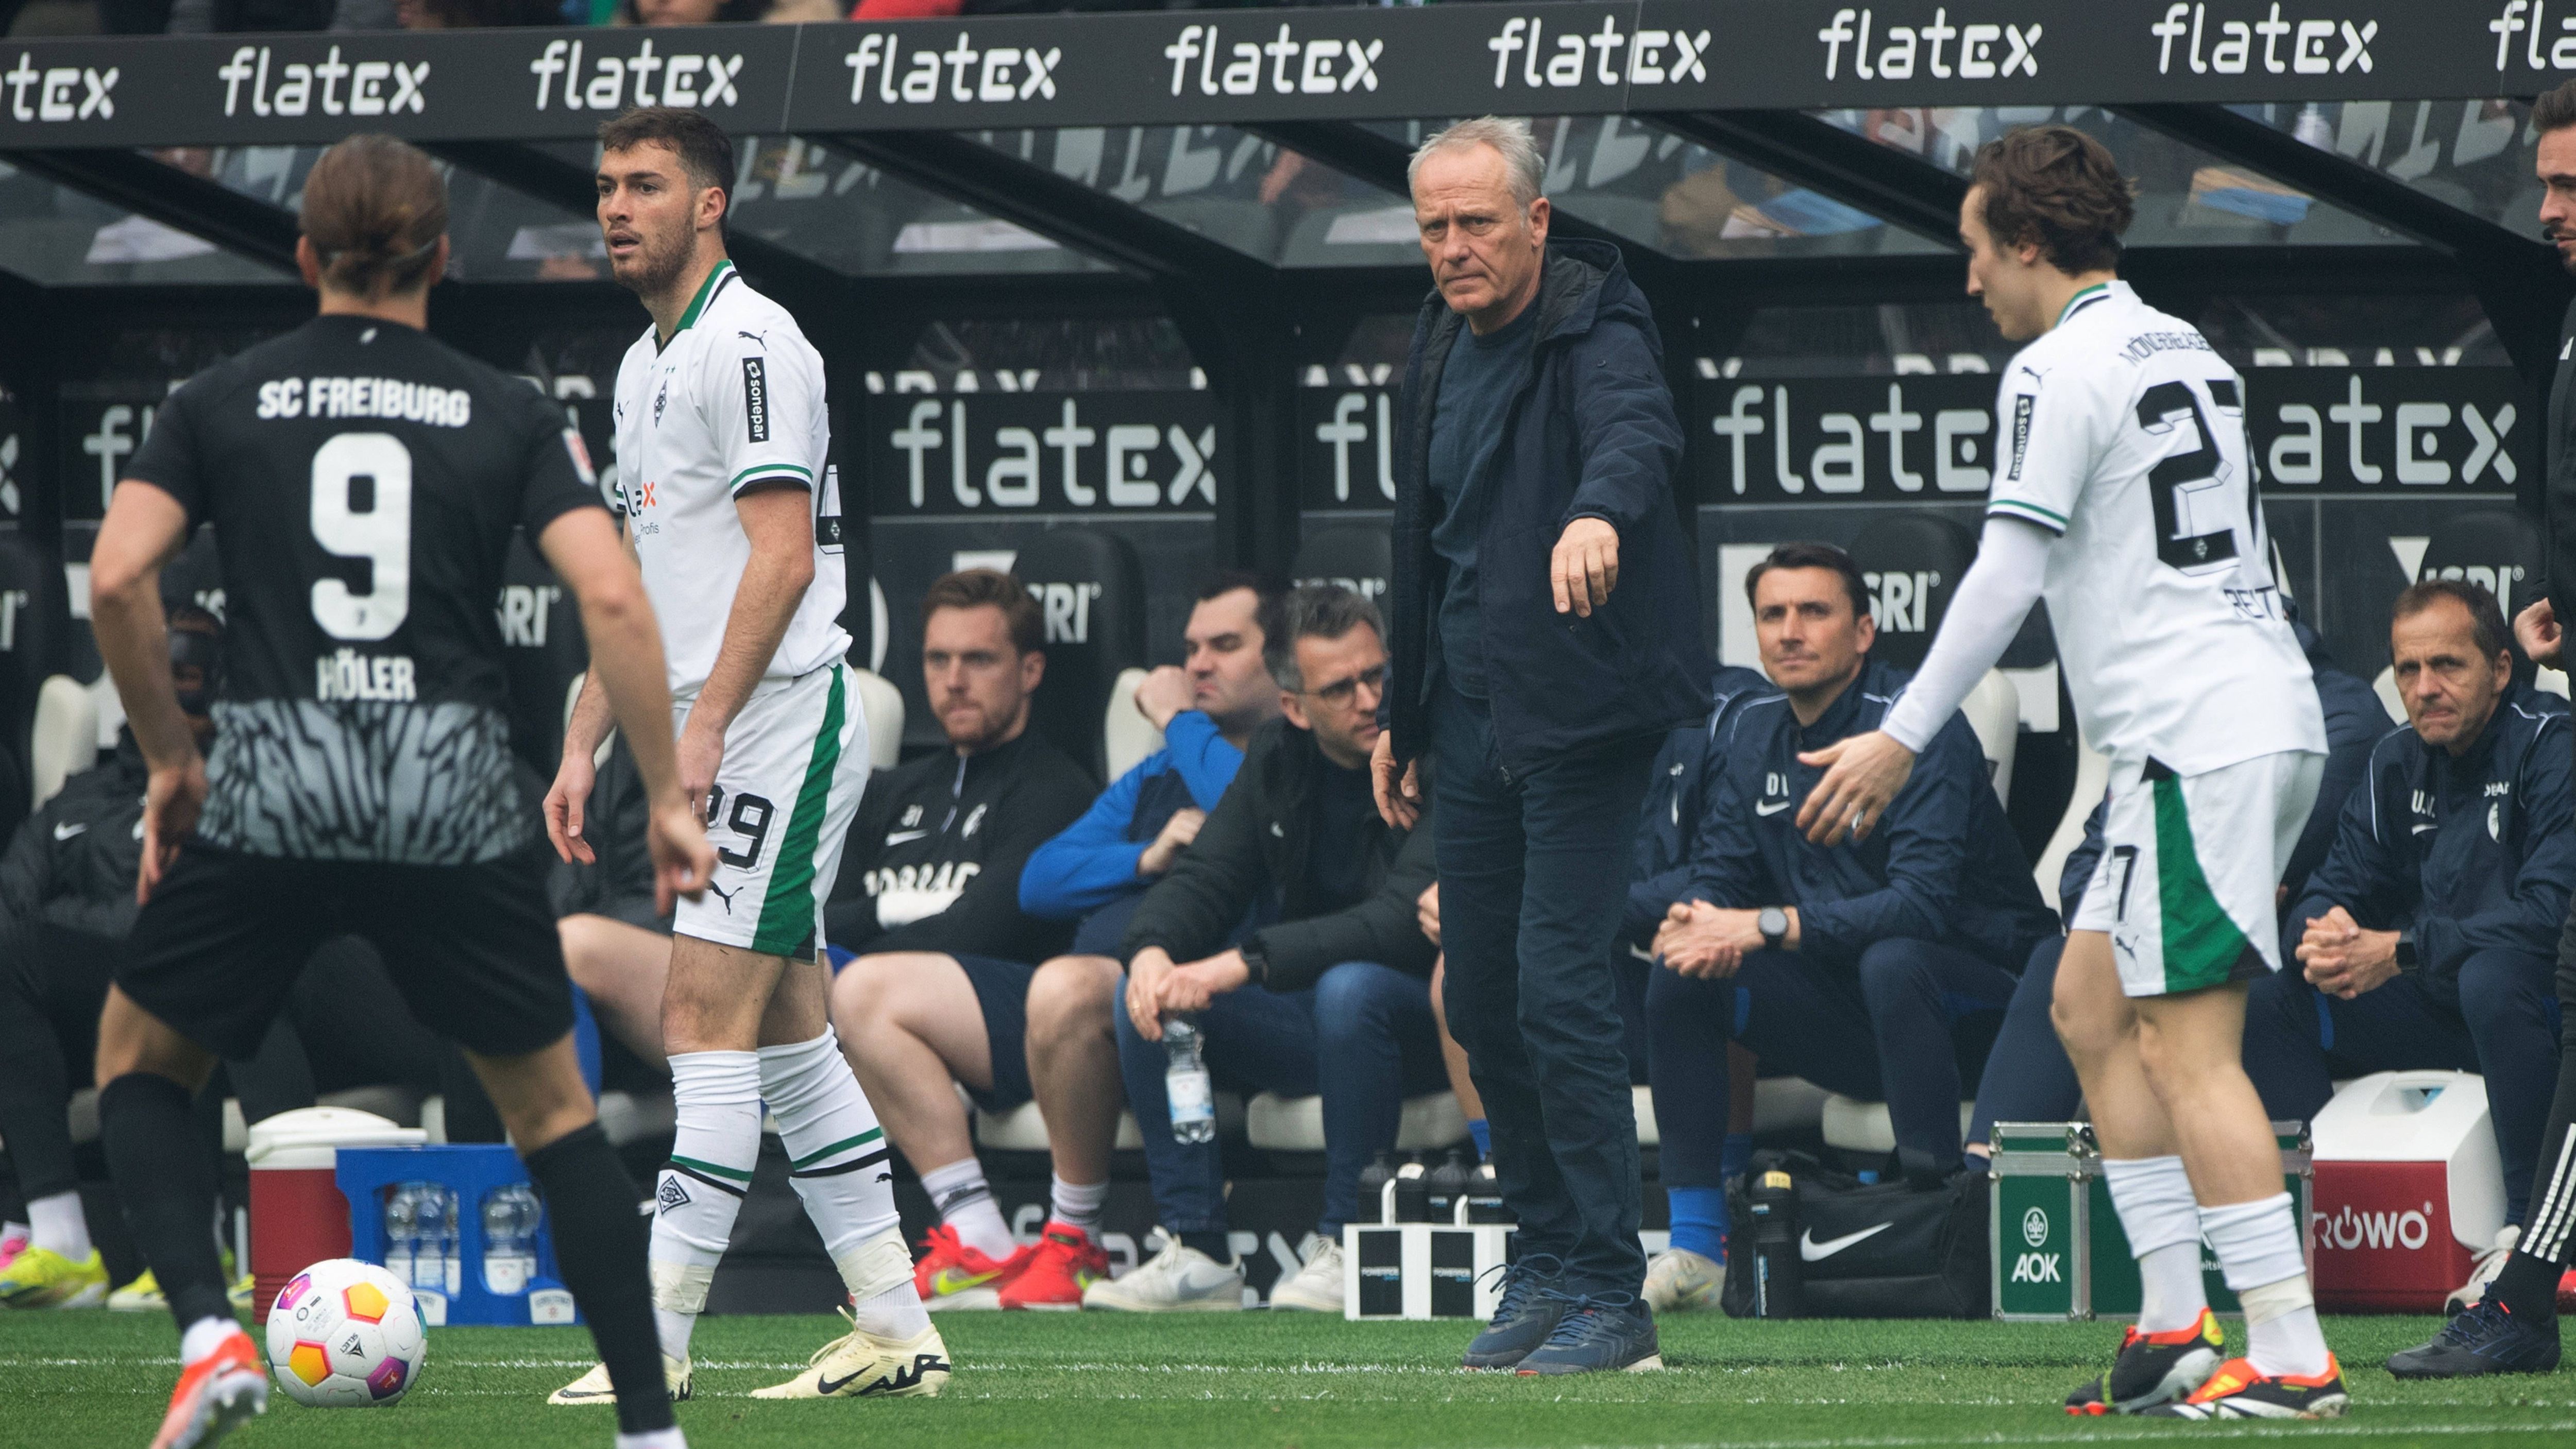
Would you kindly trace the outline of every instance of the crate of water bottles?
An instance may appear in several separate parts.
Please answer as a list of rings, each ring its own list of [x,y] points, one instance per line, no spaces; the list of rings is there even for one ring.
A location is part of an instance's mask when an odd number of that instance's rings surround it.
[[[516,1152],[502,1144],[447,1145],[341,1149],[337,1154],[336,1182],[350,1206],[352,1257],[382,1265],[412,1288],[430,1325],[566,1325],[580,1322],[572,1296],[557,1276],[549,1222]]]

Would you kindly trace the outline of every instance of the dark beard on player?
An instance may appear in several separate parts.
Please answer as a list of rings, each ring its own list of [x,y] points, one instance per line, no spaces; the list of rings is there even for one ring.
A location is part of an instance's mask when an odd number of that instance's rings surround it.
[[[640,234],[641,243],[636,254],[622,269],[612,260],[612,273],[617,281],[641,297],[651,297],[669,290],[680,280],[692,255],[691,236],[684,232],[661,244],[649,233]]]

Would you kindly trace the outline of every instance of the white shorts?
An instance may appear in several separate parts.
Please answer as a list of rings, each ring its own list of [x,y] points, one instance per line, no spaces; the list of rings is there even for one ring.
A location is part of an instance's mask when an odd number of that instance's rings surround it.
[[[710,801],[709,839],[718,856],[710,887],[699,901],[680,900],[672,929],[677,934],[778,956],[811,957],[822,941],[822,908],[833,887],[845,842],[870,769],[865,721],[845,666],[836,662],[790,680],[763,680],[732,722]],[[675,705],[675,730],[685,724],[688,704]]]
[[[2109,933],[2124,992],[2131,997],[2181,994],[2280,970],[2276,887],[2315,801],[2325,755],[2281,751],[2184,778],[2146,756],[2114,758],[2103,853],[2069,929]]]

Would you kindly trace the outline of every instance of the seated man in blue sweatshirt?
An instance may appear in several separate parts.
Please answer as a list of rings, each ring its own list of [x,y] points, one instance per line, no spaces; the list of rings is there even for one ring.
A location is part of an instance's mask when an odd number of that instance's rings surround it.
[[[2471,582],[2433,578],[2398,595],[2391,628],[2392,668],[2409,723],[2385,734],[2370,754],[2366,778],[2344,803],[2332,849],[2282,916],[2283,970],[2255,983],[2246,1002],[2245,1066],[2273,1118],[2307,1120],[2332,1097],[2333,1081],[2390,1069],[2443,1068],[2483,1073],[2504,1180],[2508,1224],[2452,1304],[2474,1302],[2518,1238],[2559,1065],[2560,1004],[2554,989],[2562,928],[2576,884],[2576,790],[2571,790],[2568,703],[2515,680],[2508,628],[2492,593]]]
[[[1910,1176],[1941,1176],[1959,1167],[1962,1064],[1999,1020],[2033,944],[2056,928],[1992,788],[1978,738],[1956,714],[1934,739],[1877,829],[1860,841],[1816,847],[1795,826],[1795,809],[1820,774],[1799,757],[1877,726],[1904,677],[1867,657],[1875,636],[1864,580],[1846,553],[1823,544],[1782,544],[1747,577],[1764,669],[1784,693],[1744,705],[1726,741],[1692,853],[1691,899],[1674,907],[1654,946],[1662,965],[1648,985],[1651,1062],[1676,1239],[1705,1228],[1731,1101],[1725,1045],[1738,1040],[1765,1062],[1838,1092],[1889,1103],[1900,1160]]]

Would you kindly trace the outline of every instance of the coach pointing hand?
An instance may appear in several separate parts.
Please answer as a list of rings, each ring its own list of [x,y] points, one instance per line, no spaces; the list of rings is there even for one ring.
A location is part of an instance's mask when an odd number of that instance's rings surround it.
[[[1414,827],[1433,788],[1449,1019],[1489,1113],[1498,1183],[1520,1226],[1520,1255],[1492,1324],[1467,1351],[1466,1364],[1553,1373],[1660,1366],[1654,1327],[1635,1299],[1643,1280],[1638,1149],[1609,961],[1624,899],[1625,865],[1653,753],[1667,730],[1706,715],[1709,670],[1670,480],[1682,449],[1652,316],[1612,245],[1551,239],[1539,158],[1525,125],[1488,118],[1450,126],[1414,154],[1410,181],[1420,240],[1436,289],[1418,318],[1401,390],[1407,442],[1397,466],[1389,689],[1372,767],[1379,808],[1391,826]],[[1523,1019],[1550,1026],[1525,1040]]]

